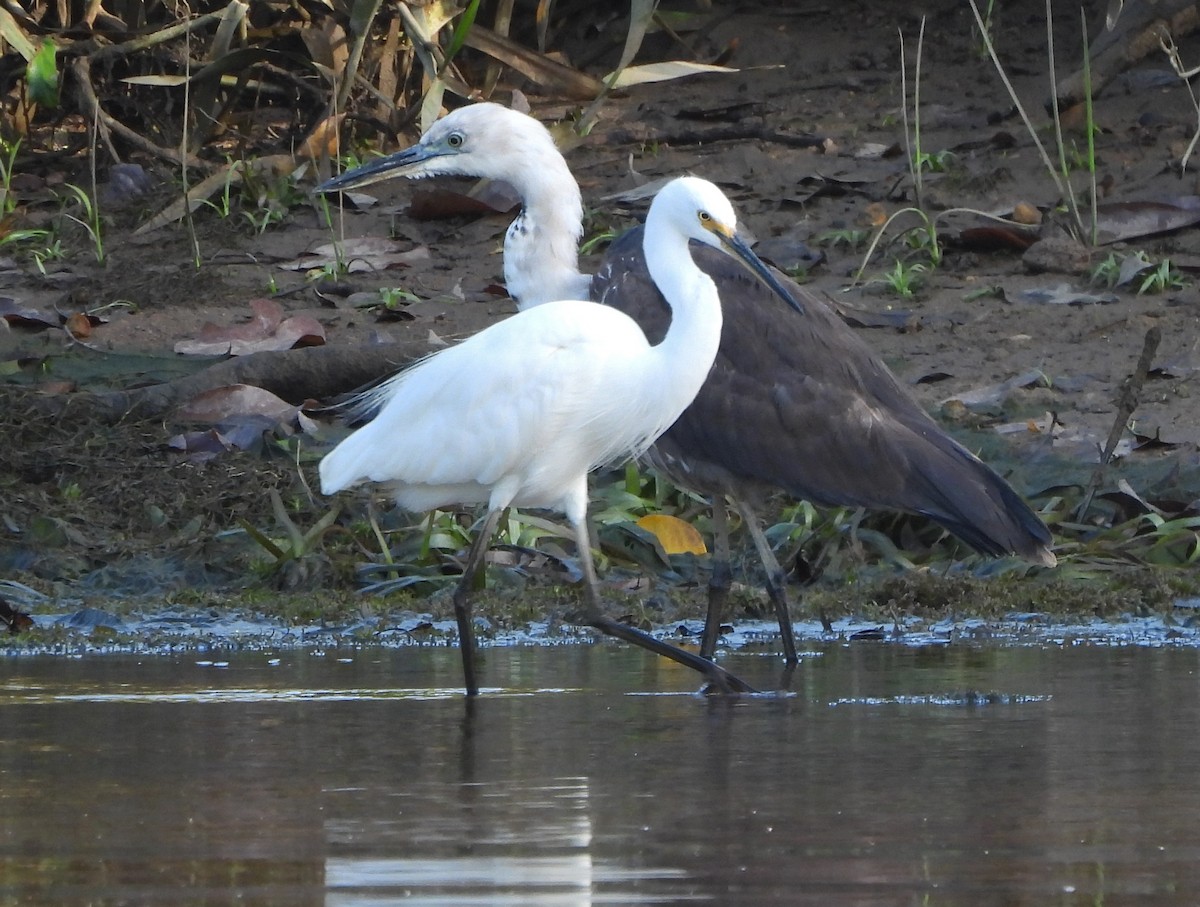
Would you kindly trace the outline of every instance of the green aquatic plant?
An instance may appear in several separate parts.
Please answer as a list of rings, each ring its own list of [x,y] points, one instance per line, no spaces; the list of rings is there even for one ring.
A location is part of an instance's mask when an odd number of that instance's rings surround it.
[[[928,270],[927,266],[921,263],[906,263],[902,260],[896,259],[892,270],[884,273],[878,282],[883,284],[895,294],[905,298],[911,298]]]
[[[1097,263],[1091,270],[1089,277],[1089,283],[1093,286],[1100,286],[1111,289],[1116,286],[1120,279],[1122,268],[1122,260],[1114,253],[1110,252],[1105,259]]]
[[[1186,287],[1189,282],[1183,274],[1173,267],[1169,258],[1164,258],[1158,265],[1153,267],[1150,271],[1142,280],[1137,291],[1138,295],[1151,294],[1157,294]]]
[[[834,248],[843,248],[853,251],[860,249],[867,243],[870,237],[870,232],[864,229],[843,228],[824,231],[816,235],[814,242],[818,245]]]
[[[68,200],[64,202],[63,214],[70,220],[83,227],[87,232],[91,240],[95,257],[97,262],[103,264],[105,257],[100,213],[98,206],[85,190],[76,185],[68,183],[64,187],[68,194]],[[77,203],[82,211],[82,217],[72,214],[67,208],[70,202]]]
[[[0,219],[12,213],[16,208],[17,202],[11,186],[15,168],[16,159],[21,143],[21,139],[9,140],[0,134]]]

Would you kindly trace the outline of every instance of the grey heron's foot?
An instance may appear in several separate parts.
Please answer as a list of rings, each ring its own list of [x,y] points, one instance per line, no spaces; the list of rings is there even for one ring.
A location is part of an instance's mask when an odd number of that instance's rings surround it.
[[[706,677],[717,692],[726,694],[755,693],[759,691],[714,662],[699,655],[677,647],[658,639],[647,633],[588,609],[577,620],[602,632],[643,648],[697,671]]]
[[[701,638],[700,655],[710,661],[714,659],[717,643],[720,636],[722,620],[726,612],[728,595],[732,582],[731,568],[728,561],[719,559],[713,562],[708,587],[708,600],[705,624]]]
[[[833,633],[833,628],[832,623],[824,607],[818,607],[817,611],[817,615],[823,629],[824,633],[829,634]]]
[[[776,614],[785,656],[785,663],[790,664],[797,664],[798,658],[794,635],[786,593],[786,580],[781,570],[768,572],[766,583],[766,588]]]

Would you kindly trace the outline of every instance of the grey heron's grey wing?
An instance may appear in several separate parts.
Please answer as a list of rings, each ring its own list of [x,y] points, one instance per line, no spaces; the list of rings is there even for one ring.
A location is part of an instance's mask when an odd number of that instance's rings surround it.
[[[643,251],[643,227],[639,225],[624,232],[611,243],[599,268],[592,279],[590,297],[594,301],[614,307],[628,315],[640,326],[651,344],[656,345],[663,340],[671,322],[671,309],[650,276]],[[691,249],[701,248],[701,244],[691,243]]]
[[[736,492],[740,484],[759,483],[781,488],[794,496],[827,505],[890,508],[928,515],[982,553],[997,555],[1016,552],[1039,560],[1051,538],[1044,525],[1007,482],[956,442],[927,415],[877,356],[824,302],[781,274],[780,279],[806,308],[801,317],[733,260],[717,250],[693,242],[691,254],[717,284],[725,314],[721,346],[708,379],[694,402],[654,447],[678,479],[690,475],[697,490]],[[627,235],[614,243],[593,283],[593,298],[622,309],[643,327],[652,343],[660,339],[671,316],[646,271],[638,237]]]

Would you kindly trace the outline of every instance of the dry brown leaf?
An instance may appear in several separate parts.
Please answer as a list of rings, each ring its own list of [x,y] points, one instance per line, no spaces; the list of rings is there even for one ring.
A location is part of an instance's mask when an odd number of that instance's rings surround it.
[[[302,315],[284,319],[282,306],[275,300],[256,299],[249,302],[255,316],[248,322],[230,325],[219,325],[208,322],[203,325],[198,337],[177,342],[174,347],[175,352],[184,355],[246,355],[257,352],[286,350],[299,346],[322,345],[325,341],[324,327],[311,316]]]
[[[315,160],[336,156],[339,145],[339,129],[346,116],[344,112],[326,118],[316,125],[297,152],[297,157],[306,157]]]
[[[572,98],[582,100],[595,98],[604,88],[604,84],[599,80],[528,49],[488,29],[477,22],[467,33],[465,44],[502,62],[539,85]]]
[[[224,168],[212,174],[190,188],[182,199],[176,200],[134,231],[134,235],[142,235],[152,232],[181,219],[202,206],[208,199],[226,186],[240,186],[243,180],[241,162],[235,161]]]
[[[9,324],[30,327],[45,328],[56,327],[60,324],[57,316],[21,306],[13,297],[0,297],[0,318]]]
[[[181,405],[174,414],[178,420],[188,422],[217,423],[240,417],[253,415],[279,419],[291,416],[298,409],[267,390],[253,385],[237,384],[212,389],[199,394]]]

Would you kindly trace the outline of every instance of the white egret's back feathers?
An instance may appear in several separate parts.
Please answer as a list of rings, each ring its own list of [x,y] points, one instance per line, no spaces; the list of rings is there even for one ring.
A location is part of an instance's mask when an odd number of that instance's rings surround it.
[[[666,185],[652,205],[646,227],[646,255],[651,272],[672,306],[673,323],[662,343],[652,347],[634,320],[613,308],[579,300],[548,302],[501,321],[458,345],[436,353],[366,394],[366,401],[383,403],[376,418],[346,439],[320,462],[322,492],[329,494],[364,481],[390,484],[402,506],[418,511],[454,503],[488,502],[491,509],[513,506],[555,507],[580,520],[586,503],[586,473],[595,466],[647,448],[685,409],[703,384],[717,350],[722,324],[716,286],[693,264],[688,249],[689,238],[715,244],[714,235],[700,225],[701,215],[734,229],[732,206],[711,183],[688,177]]]

